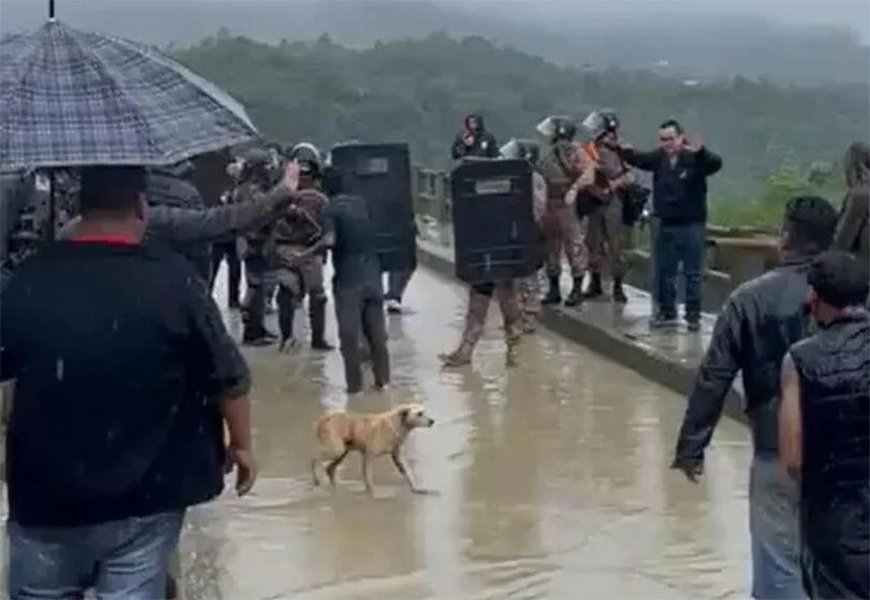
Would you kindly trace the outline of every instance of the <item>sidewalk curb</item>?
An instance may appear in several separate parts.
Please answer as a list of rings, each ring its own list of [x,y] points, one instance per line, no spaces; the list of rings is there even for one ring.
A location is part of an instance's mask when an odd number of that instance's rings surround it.
[[[572,315],[572,309],[544,306],[540,321],[550,331],[571,341],[587,347],[607,358],[637,372],[644,377],[684,395],[688,395],[692,390],[696,376],[696,368],[651,351],[641,343],[608,327],[598,326]],[[429,248],[430,242],[418,243],[418,262],[455,281],[454,264],[449,258]],[[741,423],[747,423],[747,417],[742,408],[743,400],[739,393],[732,389],[725,402],[724,415]]]

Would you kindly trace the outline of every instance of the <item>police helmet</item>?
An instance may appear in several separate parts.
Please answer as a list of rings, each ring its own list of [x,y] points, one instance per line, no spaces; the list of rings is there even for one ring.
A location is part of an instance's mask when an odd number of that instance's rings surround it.
[[[508,143],[501,147],[500,152],[501,156],[506,159],[525,160],[532,164],[536,164],[539,158],[540,151],[538,143],[533,140],[512,138]]]
[[[268,181],[270,171],[273,165],[273,157],[270,151],[259,148],[251,148],[244,152],[242,156],[242,178],[245,180],[254,179],[258,179],[262,181]]]
[[[566,116],[549,116],[542,121],[536,126],[536,130],[547,140],[553,142],[561,140],[572,140],[576,134],[576,126],[572,120]]]
[[[603,135],[613,132],[617,132],[620,126],[620,122],[618,116],[615,111],[608,109],[603,109],[591,112],[581,124],[587,132],[595,139],[599,138]]]
[[[319,176],[323,169],[323,161],[320,151],[311,143],[304,142],[296,145],[290,153],[289,158],[296,161],[300,164],[301,173],[310,176],[315,177]]]

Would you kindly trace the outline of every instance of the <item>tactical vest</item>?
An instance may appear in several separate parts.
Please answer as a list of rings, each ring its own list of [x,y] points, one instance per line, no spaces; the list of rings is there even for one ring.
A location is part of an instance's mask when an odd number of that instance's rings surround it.
[[[819,333],[793,346],[791,352],[801,384],[803,459],[801,482],[802,494],[802,523],[808,543],[823,543],[831,534],[831,526],[847,533],[847,537],[866,547],[870,496],[870,319],[866,312],[841,319],[821,329]],[[842,544],[849,540],[837,540]]]
[[[541,161],[540,170],[546,182],[548,199],[553,200],[562,200],[565,196],[574,182],[580,174],[577,170],[576,161],[576,154],[579,150],[573,142],[565,141],[559,141],[552,145]]]
[[[280,244],[300,246],[309,246],[319,241],[322,235],[322,214],[326,206],[327,201],[326,196],[316,189],[308,189],[298,190],[299,198],[297,202],[298,211],[290,213],[281,220],[276,227],[276,242]]]

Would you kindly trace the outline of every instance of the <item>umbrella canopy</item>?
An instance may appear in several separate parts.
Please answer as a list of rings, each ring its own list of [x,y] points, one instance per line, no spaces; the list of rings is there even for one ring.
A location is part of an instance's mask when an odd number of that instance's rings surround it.
[[[0,42],[0,169],[5,170],[84,165],[170,165],[193,156],[238,144],[260,136],[242,106],[225,92],[153,48],[135,42],[79,31],[52,19],[33,33],[4,36]]]

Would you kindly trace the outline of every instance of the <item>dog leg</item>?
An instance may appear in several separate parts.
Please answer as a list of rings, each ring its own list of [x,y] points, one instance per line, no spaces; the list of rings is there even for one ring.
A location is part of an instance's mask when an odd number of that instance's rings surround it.
[[[350,450],[346,448],[340,455],[336,457],[326,466],[325,470],[329,478],[331,486],[334,488],[336,484],[335,481],[335,472],[340,463],[345,459]]]
[[[369,465],[369,456],[366,452],[362,452],[362,473],[367,492],[370,497],[374,498],[374,494]]]
[[[398,448],[391,453],[391,455],[393,462],[399,472],[408,484],[411,490],[416,493],[418,492],[408,469],[400,455]]]
[[[412,493],[420,495],[439,495],[438,491],[424,489],[416,487],[411,476],[409,469],[401,457],[399,450],[392,451],[391,455],[393,462],[397,469],[402,475],[410,487]]]
[[[316,458],[311,460],[311,472],[313,481],[313,485],[316,487],[320,485],[320,481],[318,476],[317,469],[320,460]]]

